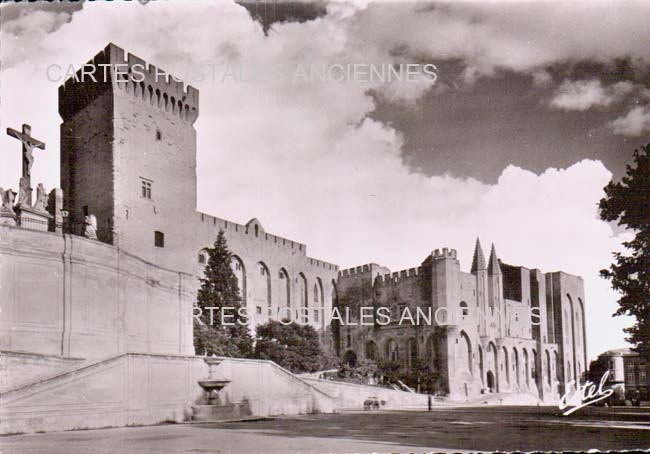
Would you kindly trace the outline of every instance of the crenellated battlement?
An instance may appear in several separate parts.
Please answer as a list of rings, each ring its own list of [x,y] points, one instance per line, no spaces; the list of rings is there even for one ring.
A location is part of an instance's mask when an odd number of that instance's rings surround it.
[[[139,99],[193,124],[198,117],[199,107],[199,90],[180,81],[164,71],[131,54],[127,55],[123,49],[111,43],[88,62],[59,87],[59,112],[64,120],[68,120],[106,91],[113,89],[118,89]]]
[[[457,259],[457,252],[455,249],[451,249],[444,247],[441,252],[440,248],[434,250],[433,255],[434,260],[447,259]]]
[[[255,230],[245,225],[219,218],[205,213],[198,213],[201,222],[217,229],[221,229],[231,234],[241,235],[250,239],[268,243],[273,243],[274,246],[296,252],[306,257],[306,245],[295,241],[262,231],[258,231],[256,235]],[[338,271],[338,265],[327,262],[317,259],[307,257],[309,265],[315,267],[329,270]]]
[[[339,276],[352,276],[364,274],[371,272],[373,267],[379,267],[379,265],[375,263],[366,264],[342,270],[339,271]]]
[[[416,268],[412,268],[405,270],[398,271],[378,276],[377,278],[380,283],[392,283],[397,282],[404,279],[418,277],[422,275],[423,271],[422,267],[418,267]]]

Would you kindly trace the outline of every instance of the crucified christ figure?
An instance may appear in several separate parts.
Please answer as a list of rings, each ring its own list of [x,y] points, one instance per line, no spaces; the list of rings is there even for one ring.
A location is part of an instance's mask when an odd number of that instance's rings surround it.
[[[22,145],[22,151],[23,159],[21,185],[21,190],[27,191],[19,197],[21,203],[27,203],[31,205],[31,169],[34,162],[33,151],[34,148],[45,149],[45,143],[38,140],[31,136],[31,126],[27,124],[22,124],[22,133],[11,128],[7,128],[7,134],[21,141]]]

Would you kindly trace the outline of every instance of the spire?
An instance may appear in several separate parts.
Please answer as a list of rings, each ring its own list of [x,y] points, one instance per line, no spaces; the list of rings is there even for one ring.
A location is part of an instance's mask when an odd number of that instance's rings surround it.
[[[498,260],[494,244],[492,244],[488,267],[488,273],[492,275],[502,274],[501,273],[500,265]]]
[[[473,259],[471,270],[472,274],[478,270],[486,270],[486,265],[483,251],[482,250],[479,239],[477,238]]]

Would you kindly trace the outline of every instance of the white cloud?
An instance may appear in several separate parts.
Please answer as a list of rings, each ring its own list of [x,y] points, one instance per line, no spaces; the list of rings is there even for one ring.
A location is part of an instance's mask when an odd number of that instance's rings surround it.
[[[550,106],[558,109],[569,110],[584,111],[593,107],[606,106],[619,101],[625,96],[633,91],[636,87],[630,82],[626,81],[615,83],[605,88],[598,79],[592,79],[590,80],[564,81],[557,90],[554,96],[550,102]]]
[[[201,114],[197,123],[199,155],[199,201],[201,210],[241,222],[257,216],[269,231],[308,243],[310,255],[349,266],[374,260],[395,269],[417,266],[433,249],[446,246],[458,249],[464,270],[469,268],[474,239],[479,234],[485,243],[494,241],[503,260],[548,271],[559,269],[585,277],[591,354],[622,344],[624,320],[608,317],[615,309],[615,295],[597,275],[598,268],[607,266],[620,243],[607,224],[597,220],[596,205],[611,174],[599,162],[583,161],[565,170],[549,169],[540,176],[513,166],[506,168],[495,186],[448,176],[430,177],[410,171],[401,160],[402,136],[391,127],[367,117],[375,106],[369,88],[413,103],[428,87],[416,87],[399,93],[379,84],[361,84],[353,82],[292,83],[290,79],[266,78],[257,82],[201,82]],[[34,135],[48,142],[48,150],[38,154],[33,176],[51,187],[58,183],[58,143],[57,84],[44,80],[48,64],[81,64],[111,41],[161,68],[210,62],[229,62],[260,71],[278,65],[288,69],[300,64],[390,63],[396,60],[390,50],[403,43],[434,56],[461,55],[484,74],[502,64],[525,70],[571,54],[565,42],[592,47],[590,40],[559,38],[532,19],[521,25],[499,13],[496,19],[478,11],[474,23],[453,7],[441,5],[439,14],[417,15],[412,5],[400,9],[331,7],[332,14],[311,22],[276,24],[267,37],[242,7],[224,0],[192,3],[150,2],[144,7],[137,2],[92,4],[45,38],[15,42],[10,30],[2,29],[3,55],[16,63],[2,72],[2,120],[8,127],[31,121]],[[0,184],[15,187],[20,170],[19,143],[3,135],[0,139],[5,166],[0,167]],[[20,24],[26,35],[37,36],[38,20]],[[539,38],[542,51],[533,51],[524,39]]]
[[[637,106],[633,108],[625,115],[613,120],[610,124],[612,131],[616,134],[633,137],[637,137],[646,132],[650,131],[650,105],[646,105],[644,106]]]
[[[405,4],[372,5],[358,14],[359,26],[352,31],[357,39],[390,48],[401,45],[434,58],[460,58],[466,63],[468,75],[490,75],[501,68],[522,72],[534,72],[551,64],[570,61],[587,60],[609,63],[616,58],[627,56],[636,64],[650,61],[650,49],[646,44],[650,39],[650,30],[646,25],[646,19],[650,14],[650,3],[638,1],[577,1],[573,2],[518,2],[511,4],[449,2],[432,4],[416,2]]]

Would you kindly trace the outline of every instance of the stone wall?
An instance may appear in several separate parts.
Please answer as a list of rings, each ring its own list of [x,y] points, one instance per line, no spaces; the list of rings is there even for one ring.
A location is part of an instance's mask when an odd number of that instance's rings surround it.
[[[12,389],[4,389],[0,401],[0,434],[43,431],[68,430],[189,421],[192,416],[192,405],[203,401],[202,391],[196,382],[209,376],[208,368],[201,357],[190,356],[140,354],[122,354],[84,365],[73,370]],[[233,380],[222,392],[224,400],[231,402],[248,401],[253,416],[263,416],[287,414],[304,414],[336,411],[336,403],[331,397],[269,361],[227,359],[212,372],[218,377]]]
[[[301,320],[298,316],[305,308],[309,314],[307,322],[316,328],[323,331],[329,326],[332,308],[332,297],[339,266],[306,256],[306,245],[268,233],[264,229],[259,221],[254,219],[245,225],[235,223],[201,213],[195,213],[194,222],[187,224],[190,242],[183,253],[192,258],[191,272],[198,276],[202,274],[205,265],[199,262],[198,256],[204,248],[212,246],[219,230],[223,230],[230,249],[241,269],[235,271],[247,310],[251,316],[251,326],[267,321],[269,311],[275,319],[285,318],[290,314],[289,318]]]
[[[563,272],[556,272],[546,274],[546,286],[547,302],[552,308],[555,336],[555,340],[558,346],[559,359],[561,363],[557,364],[558,376],[562,385],[561,392],[565,389],[570,381],[581,377],[587,369],[586,332],[586,314],[583,279]]]
[[[10,387],[45,376],[50,375],[56,372],[68,370],[84,362],[83,358],[69,358],[53,355],[44,355],[40,354],[8,351],[0,351],[0,389],[4,389]]]
[[[111,152],[114,136],[112,116],[113,100],[110,91],[103,91],[90,106],[86,106],[75,116],[64,121],[60,126],[60,135],[61,151],[60,155],[61,185],[63,192],[65,209],[69,212],[69,221],[79,227],[84,221],[84,207],[97,218],[97,226],[101,233],[100,238],[108,243],[113,242],[112,230],[115,199],[114,186],[115,170]]]
[[[428,407],[428,396],[424,394],[413,393],[375,386],[368,386],[336,381],[324,380],[312,378],[308,378],[304,380],[331,396],[335,399],[340,409],[347,410],[362,410],[364,407],[364,401],[370,397],[375,397],[381,401],[385,401],[384,409],[399,409],[418,408],[420,409]]]
[[[233,402],[240,402],[245,399],[249,402],[252,413],[256,416],[265,416],[295,414],[330,413],[337,410],[338,404],[328,392],[309,381],[298,377],[271,361],[233,358],[224,358],[223,363],[218,366],[214,375],[220,378],[232,381],[223,391],[227,399]]]
[[[69,357],[96,358],[126,352],[193,354],[192,321],[193,290],[197,284],[194,276],[165,269],[137,258],[113,246],[81,237],[0,226],[0,287],[3,293],[0,327],[0,349]]]

